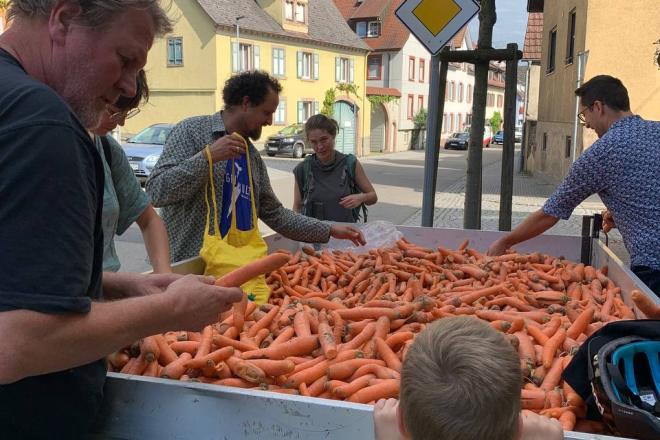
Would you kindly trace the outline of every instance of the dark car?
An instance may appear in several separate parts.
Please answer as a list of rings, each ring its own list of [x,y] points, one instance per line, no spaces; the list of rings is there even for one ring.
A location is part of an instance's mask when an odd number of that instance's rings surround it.
[[[292,124],[282,129],[276,134],[268,137],[265,147],[267,155],[271,157],[280,154],[290,155],[295,158],[302,158],[305,154],[309,154],[313,153],[313,149],[305,144],[304,124]]]
[[[503,144],[503,130],[502,132],[501,130],[496,132],[491,141],[492,144]]]
[[[468,132],[461,132],[459,133],[455,133],[450,136],[445,143],[444,148],[447,149],[452,149],[467,150],[469,142],[469,136],[470,136]]]
[[[161,123],[152,125],[146,128],[127,140],[123,145],[124,150],[127,156],[130,165],[137,179],[142,183],[146,181],[156,164],[162,152],[164,144],[174,125]]]

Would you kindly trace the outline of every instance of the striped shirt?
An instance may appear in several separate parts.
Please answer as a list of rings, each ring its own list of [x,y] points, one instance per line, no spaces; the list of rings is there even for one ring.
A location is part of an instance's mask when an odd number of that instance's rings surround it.
[[[197,256],[201,248],[207,213],[204,193],[209,179],[208,162],[203,148],[226,134],[221,111],[213,115],[192,117],[181,122],[174,127],[167,140],[162,153],[146,185],[146,189],[155,207],[162,207],[161,213],[168,232],[172,263]],[[258,217],[274,230],[287,238],[298,241],[324,243],[328,241],[330,236],[330,224],[298,214],[284,207],[273,192],[267,172],[267,168],[256,148],[248,141],[249,147],[256,208]],[[219,161],[214,164],[214,179],[218,209],[221,210],[223,183],[227,161]],[[211,196],[209,189],[209,201]]]
[[[660,218],[660,121],[647,121],[638,116],[629,116],[616,121],[606,133],[581,155],[571,167],[568,174],[550,198],[546,202],[542,210],[547,214],[562,219],[568,219],[575,208],[590,195],[598,194],[612,215],[631,257],[631,266],[646,266],[660,271],[660,229],[658,225]]]

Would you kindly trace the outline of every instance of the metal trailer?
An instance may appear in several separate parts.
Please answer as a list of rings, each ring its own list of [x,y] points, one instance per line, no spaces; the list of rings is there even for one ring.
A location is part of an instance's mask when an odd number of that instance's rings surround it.
[[[94,429],[93,439],[229,439],[261,440],[265,439],[336,440],[373,439],[374,435],[371,406],[346,402],[196,383],[109,373],[106,384],[104,404]],[[582,237],[543,235],[516,247],[523,252],[538,251],[576,261],[582,261],[597,267],[608,265],[610,278],[621,288],[624,300],[631,305],[629,293],[637,288],[660,303],[656,296],[592,233],[592,218],[586,218]],[[456,248],[464,239],[470,239],[470,246],[482,251],[504,233],[493,231],[405,227],[397,227],[409,241],[427,247],[444,246]],[[198,257],[175,264],[174,270],[179,273],[203,273],[204,265]],[[300,244],[275,234],[265,237],[270,249],[298,249]],[[579,440],[606,440],[614,437],[567,431],[564,439]]]

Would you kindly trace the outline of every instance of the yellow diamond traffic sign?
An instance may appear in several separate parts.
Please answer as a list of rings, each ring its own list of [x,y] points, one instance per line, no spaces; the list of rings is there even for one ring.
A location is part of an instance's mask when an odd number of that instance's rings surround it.
[[[479,12],[480,6],[476,0],[405,0],[396,11],[397,16],[429,51],[435,55],[449,41]]]
[[[419,4],[412,12],[423,25],[435,36],[462,10],[453,0],[445,1],[446,7],[438,9],[436,0],[422,0]]]

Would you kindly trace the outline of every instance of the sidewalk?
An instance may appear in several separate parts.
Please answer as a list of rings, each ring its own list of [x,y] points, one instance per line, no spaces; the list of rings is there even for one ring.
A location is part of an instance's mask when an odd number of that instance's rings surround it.
[[[514,184],[512,206],[512,228],[518,225],[531,213],[541,208],[546,200],[555,190],[557,183],[541,175],[530,176],[516,171],[514,175]],[[462,229],[464,207],[466,178],[464,177],[444,191],[436,193],[434,219],[433,223],[434,227],[457,228]],[[483,192],[482,201],[482,230],[498,230],[501,171],[501,160],[483,168],[482,177]],[[598,196],[594,195],[586,200],[575,209],[572,216],[567,221],[561,220],[546,233],[558,235],[581,235],[582,225],[582,216],[601,212],[605,207]],[[625,264],[629,264],[629,257],[619,232],[615,230],[609,233],[609,246]],[[410,226],[421,226],[421,221],[421,208],[403,224]],[[516,154],[515,167],[519,165],[519,150]]]

